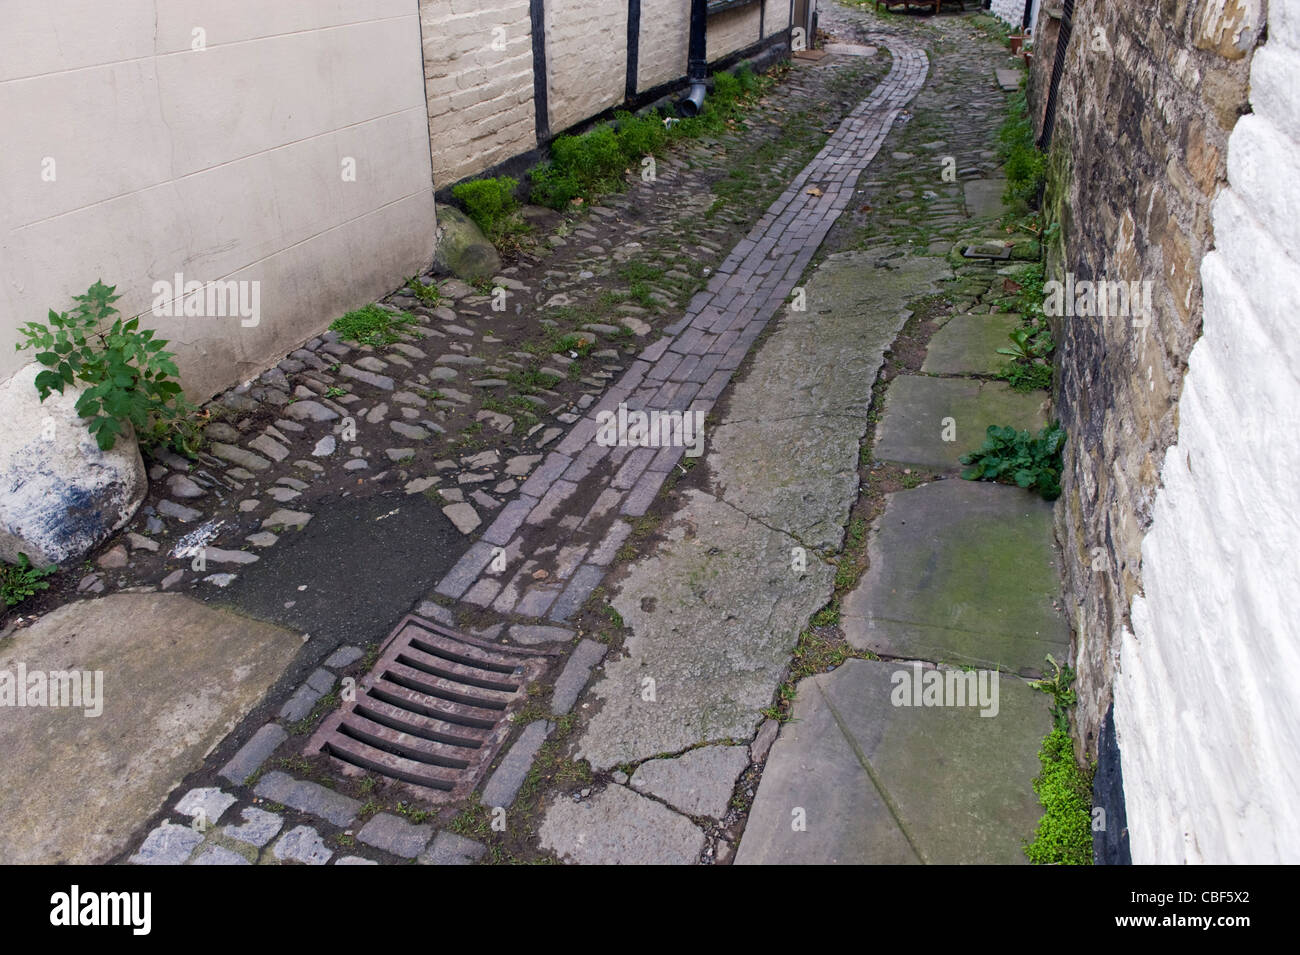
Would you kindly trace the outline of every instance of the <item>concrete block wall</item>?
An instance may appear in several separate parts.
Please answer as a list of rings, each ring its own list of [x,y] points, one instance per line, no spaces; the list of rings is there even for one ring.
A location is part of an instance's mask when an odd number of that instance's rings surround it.
[[[529,0],[419,0],[432,172],[437,187],[460,180],[537,145],[533,82],[534,66]]]
[[[1300,617],[1295,608],[1300,547],[1300,437],[1290,423],[1300,398],[1300,340],[1295,333],[1295,305],[1300,293],[1300,9],[1277,2],[1270,5],[1268,42],[1255,53],[1250,72],[1250,114],[1239,118],[1227,143],[1227,182],[1212,204],[1214,248],[1199,261],[1203,333],[1191,350],[1178,408],[1177,441],[1164,454],[1149,528],[1141,545],[1142,591],[1132,602],[1131,627],[1124,630],[1115,682],[1115,723],[1122,761],[1131,850],[1134,863],[1300,863],[1300,683]],[[1203,4],[1195,35],[1211,44],[1234,43],[1243,24],[1220,17],[1233,3]]]
[[[6,0],[0,8],[0,109],[6,140],[0,162],[0,379],[32,359],[14,351],[18,325],[66,308],[97,279],[119,286],[119,308],[172,342],[190,396],[201,400],[256,373],[345,311],[386,292],[432,260],[434,218],[419,34],[414,6],[404,0],[377,0],[362,11],[342,0],[289,4],[228,0],[218,6],[196,0],[124,0],[110,5],[84,0],[52,5],[32,0]],[[172,281],[178,272],[188,281],[240,280],[260,283],[260,321],[250,328],[238,317],[161,318],[151,314],[155,281]]]

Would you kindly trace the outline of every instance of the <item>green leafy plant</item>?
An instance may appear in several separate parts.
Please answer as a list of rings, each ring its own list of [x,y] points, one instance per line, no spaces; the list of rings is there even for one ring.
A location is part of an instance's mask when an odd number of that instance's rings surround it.
[[[8,607],[15,606],[39,591],[48,590],[49,584],[43,579],[57,572],[57,565],[42,567],[33,566],[26,554],[20,553],[18,564],[0,564],[0,596]]]
[[[453,187],[452,192],[454,197],[465,209],[468,216],[490,237],[515,213],[519,205],[514,193],[518,186],[518,180],[510,177],[483,178],[461,183]]]
[[[625,159],[628,163],[636,163],[648,155],[660,155],[666,147],[668,135],[661,117],[656,111],[640,117],[625,111],[615,112],[616,135]]]
[[[401,340],[397,329],[415,323],[414,317],[404,312],[390,311],[376,304],[371,304],[359,309],[350,311],[330,324],[330,329],[338,333],[340,338],[374,346],[388,345]]]
[[[1060,479],[1062,467],[1061,454],[1067,435],[1056,422],[1038,432],[1037,436],[1005,426],[989,426],[985,441],[979,450],[962,456],[961,463],[968,466],[961,472],[962,479],[1010,482],[1028,490],[1037,490],[1045,500],[1055,500],[1061,494]]]
[[[19,328],[24,340],[14,346],[19,350],[37,348],[36,360],[45,367],[34,379],[41,401],[78,381],[87,386],[76,400],[75,412],[84,419],[100,450],[110,450],[130,426],[145,443],[171,441],[177,449],[192,454],[197,442],[196,430],[185,423],[194,409],[183,398],[173,354],[165,349],[168,341],[155,338],[154,330],[140,330],[138,317],[124,321],[112,303],[120,299],[113,288],[97,280],[84,295],[73,297],[77,307],[65,313],[48,312],[49,325],[32,321]]]
[[[1047,363],[1024,363],[1017,361],[1009,361],[998,371],[998,377],[1008,382],[1014,391],[1025,393],[1041,389],[1050,389],[1053,377],[1053,366]]]
[[[426,283],[417,277],[412,277],[406,283],[407,287],[420,302],[431,307],[436,307],[441,304],[442,298],[439,283],[434,282]]]
[[[1049,358],[1055,347],[1050,331],[1044,323],[1015,329],[1008,334],[1013,346],[1009,348],[998,348],[997,353],[1012,357],[999,372],[999,376],[1010,383],[1013,389],[1019,392],[1026,392],[1040,388],[1051,388],[1053,369]]]
[[[1067,665],[1063,667],[1059,665],[1052,655],[1048,654],[1045,659],[1053,669],[1053,676],[1036,681],[1030,681],[1029,686],[1053,697],[1052,713],[1055,727],[1064,732],[1069,732],[1068,711],[1077,701],[1076,693],[1070,688],[1076,677],[1072,668]]]
[[[1039,753],[1041,773],[1033,782],[1033,788],[1044,810],[1032,841],[1024,846],[1026,856],[1032,864],[1092,865],[1091,802],[1091,781],[1075,760],[1072,740],[1065,730],[1055,728],[1045,739]]]
[[[1054,344],[1049,330],[1045,328],[1028,328],[1022,327],[1012,330],[1009,335],[1014,347],[997,348],[997,353],[1025,361],[1032,361],[1044,358],[1054,350]]]

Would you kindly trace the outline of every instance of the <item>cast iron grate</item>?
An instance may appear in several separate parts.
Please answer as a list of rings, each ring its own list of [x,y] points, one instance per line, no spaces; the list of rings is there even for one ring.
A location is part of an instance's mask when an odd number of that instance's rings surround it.
[[[374,667],[360,680],[354,697],[326,719],[307,743],[306,754],[328,753],[347,775],[377,774],[412,786],[420,797],[437,802],[458,800],[469,795],[481,779],[512,727],[509,717],[524,704],[527,685],[545,672],[557,652],[503,646],[471,637],[419,617],[408,614],[389,636]]]

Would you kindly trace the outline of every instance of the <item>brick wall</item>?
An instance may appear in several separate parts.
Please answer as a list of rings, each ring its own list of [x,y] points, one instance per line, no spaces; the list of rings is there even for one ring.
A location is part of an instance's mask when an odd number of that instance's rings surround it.
[[[627,27],[628,8],[625,1],[593,3],[588,0],[545,0],[545,23],[548,93],[551,132],[558,133],[622,101],[626,87]]]
[[[645,90],[685,75],[688,55],[689,31],[682,26],[689,23],[690,0],[641,0],[641,25],[638,54],[638,88]]]
[[[714,14],[709,17],[707,40],[707,58],[712,62],[732,53],[758,43],[761,38],[759,34],[760,9],[758,3],[751,3]]]
[[[434,183],[440,188],[536,146],[531,25],[528,0],[420,0],[426,93]]]
[[[534,49],[530,0],[419,0],[431,158],[435,185],[439,190],[543,146],[537,127]],[[541,8],[545,62],[546,130],[539,131],[542,139],[564,132],[626,101],[629,4],[624,0],[542,0]],[[685,78],[687,70],[690,0],[641,0],[635,84],[638,94]],[[783,33],[789,28],[790,0],[759,0],[708,17],[707,54],[711,63]],[[760,13],[765,17],[760,38]]]

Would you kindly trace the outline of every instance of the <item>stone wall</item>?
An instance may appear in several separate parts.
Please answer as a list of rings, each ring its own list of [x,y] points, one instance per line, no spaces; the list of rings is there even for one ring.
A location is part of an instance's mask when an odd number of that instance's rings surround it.
[[[0,112],[6,128],[0,170],[0,380],[33,357],[14,350],[18,325],[66,308],[97,279],[119,286],[119,308],[172,342],[190,396],[201,400],[260,371],[343,312],[386,292],[432,260],[434,217],[418,25],[413,5],[403,0],[376,0],[359,13],[354,4],[123,0],[110,4],[13,0],[4,4],[5,29],[0,30]],[[257,323],[252,324],[252,285],[246,285],[248,317],[153,315],[157,281],[173,284],[178,272],[185,283],[258,282]]]
[[[1283,679],[1297,655],[1295,614],[1288,604],[1300,536],[1293,505],[1300,446],[1284,429],[1284,415],[1300,396],[1286,306],[1299,294],[1300,202],[1296,84],[1300,76],[1300,17],[1271,3],[1269,44],[1255,52],[1264,32],[1265,0],[1159,0],[1153,8],[1079,0],[1058,99],[1047,207],[1063,227],[1048,272],[1084,279],[1151,282],[1150,315],[1065,317],[1057,321],[1057,408],[1070,435],[1057,529],[1066,553],[1066,590],[1079,670],[1077,724],[1082,749],[1095,756],[1101,722],[1112,700],[1134,862],[1296,861],[1300,826],[1294,805],[1297,692]],[[1045,105],[1057,21],[1049,14],[1040,18],[1031,93],[1038,111]]]
[[[1228,183],[1211,206],[1215,248],[1199,264],[1203,333],[1192,349],[1179,403],[1177,443],[1165,453],[1150,527],[1142,544],[1142,594],[1133,600],[1130,630],[1124,632],[1115,684],[1115,721],[1122,759],[1132,855],[1136,863],[1300,863],[1300,687],[1292,677],[1300,663],[1300,617],[1295,608],[1300,530],[1300,438],[1289,422],[1300,398],[1300,342],[1295,333],[1295,307],[1300,295],[1300,9],[1275,1],[1269,13],[1269,39],[1254,55],[1250,77],[1252,113],[1239,119],[1227,144]],[[1214,16],[1195,36],[1220,51],[1240,48]]]
[[[1077,646],[1079,731],[1085,748],[1094,754],[1099,723],[1109,703],[1122,630],[1129,624],[1129,605],[1141,591],[1141,541],[1150,524],[1164,454],[1176,437],[1179,397],[1190,351],[1201,332],[1202,294],[1198,268],[1214,239],[1209,207],[1224,178],[1227,138],[1245,107],[1250,56],[1262,25],[1259,0],[1159,0],[1156,8],[1084,1],[1076,5],[1073,31],[1059,92],[1054,138],[1056,157],[1069,156],[1046,200],[1060,215],[1062,249],[1057,270],[1084,279],[1151,283],[1150,319],[1075,317],[1058,321],[1057,407],[1069,435],[1058,531],[1067,555],[1066,587]]]

